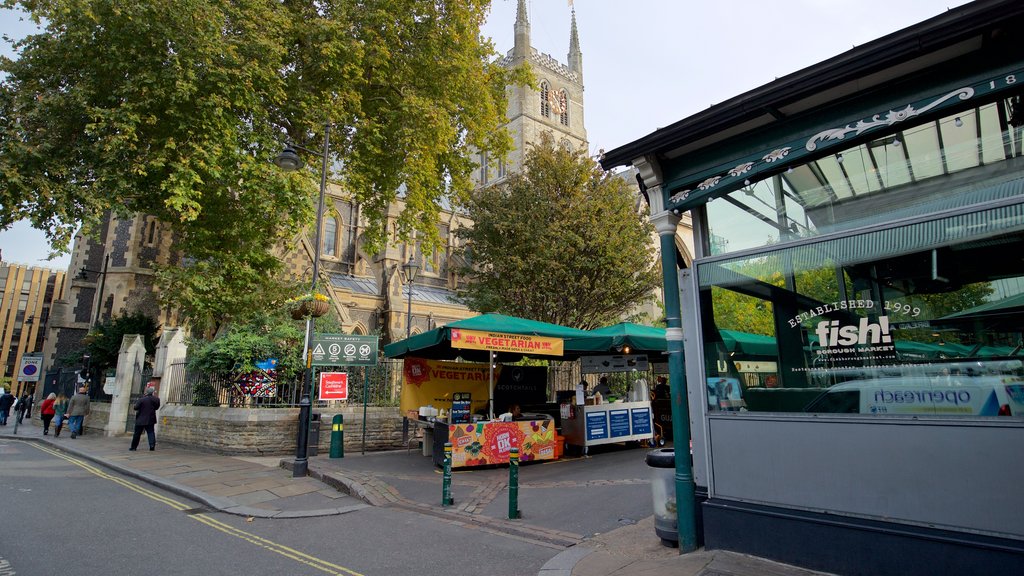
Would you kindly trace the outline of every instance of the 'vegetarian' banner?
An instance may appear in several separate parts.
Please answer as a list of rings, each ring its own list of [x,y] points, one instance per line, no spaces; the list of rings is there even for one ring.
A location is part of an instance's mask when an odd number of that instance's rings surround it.
[[[487,363],[467,363],[439,361],[416,358],[405,358],[403,371],[404,377],[403,381],[400,406],[403,413],[417,410],[422,406],[431,405],[435,408],[450,411],[453,394],[457,392],[471,394],[471,413],[486,407],[489,397],[489,369]],[[501,367],[497,366],[493,372],[496,383],[499,378]]]

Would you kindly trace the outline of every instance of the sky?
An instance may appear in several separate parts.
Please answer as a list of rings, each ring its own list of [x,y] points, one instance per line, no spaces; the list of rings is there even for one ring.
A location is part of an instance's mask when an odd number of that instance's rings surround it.
[[[617,148],[720,102],[868,42],[964,4],[967,0],[786,0],[774,2],[750,0],[527,0],[532,46],[564,63],[567,59],[572,8],[576,13],[584,71],[584,119],[592,154]],[[43,235],[23,222],[0,234],[0,247],[4,261],[59,268],[68,267],[69,255],[46,262],[49,250]],[[497,51],[502,54],[512,48],[517,0],[494,0],[483,34],[493,39]],[[0,10],[0,34],[18,38],[33,30],[8,10]],[[12,56],[8,43],[1,44],[0,53]]]

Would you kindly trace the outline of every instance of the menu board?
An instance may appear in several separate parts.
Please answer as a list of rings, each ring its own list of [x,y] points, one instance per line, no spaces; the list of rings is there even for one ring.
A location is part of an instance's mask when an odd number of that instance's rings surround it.
[[[631,410],[632,422],[632,433],[636,435],[647,435],[651,434],[651,411],[647,408],[635,408]]]
[[[586,412],[586,436],[588,441],[608,438],[608,425],[607,412],[603,411],[599,412]]]
[[[630,436],[630,423],[629,410],[622,409],[624,410],[613,410],[609,411],[610,429],[611,436],[613,437]]]
[[[450,422],[454,424],[462,424],[471,422],[471,393],[467,392],[457,392],[453,394],[452,406],[450,418]]]

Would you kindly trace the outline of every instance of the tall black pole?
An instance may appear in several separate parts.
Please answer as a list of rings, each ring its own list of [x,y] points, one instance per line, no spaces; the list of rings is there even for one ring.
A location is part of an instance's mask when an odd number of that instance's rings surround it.
[[[407,338],[409,338],[411,334],[411,310],[412,288],[412,280],[407,278],[408,303],[407,316]]]
[[[306,330],[303,354],[305,365],[301,393],[296,454],[293,466],[293,477],[305,477],[308,473],[308,440],[311,412],[312,369],[311,362],[312,358],[309,350],[313,332],[313,316],[306,316]],[[319,271],[320,256],[322,239],[322,230],[328,167],[329,151],[330,123],[325,125],[322,155],[321,176],[318,205],[312,276],[310,293],[315,294]]]

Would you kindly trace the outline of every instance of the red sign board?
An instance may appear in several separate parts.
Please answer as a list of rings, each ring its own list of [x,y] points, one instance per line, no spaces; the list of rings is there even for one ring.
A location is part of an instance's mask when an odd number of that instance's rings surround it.
[[[348,382],[347,373],[329,372],[320,372],[320,384],[318,400],[347,400],[348,396]]]

